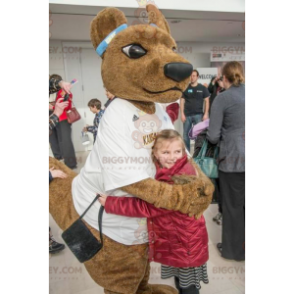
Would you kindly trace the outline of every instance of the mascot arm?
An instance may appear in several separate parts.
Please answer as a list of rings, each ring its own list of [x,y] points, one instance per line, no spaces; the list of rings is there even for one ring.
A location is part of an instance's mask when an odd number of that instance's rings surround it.
[[[196,177],[188,183],[183,185],[172,185],[149,178],[141,181],[121,188],[122,190],[158,207],[181,212],[190,216],[194,216],[198,219],[208,207],[211,202],[214,190],[214,187],[211,181],[203,173],[197,165],[193,164],[197,172],[198,176]]]

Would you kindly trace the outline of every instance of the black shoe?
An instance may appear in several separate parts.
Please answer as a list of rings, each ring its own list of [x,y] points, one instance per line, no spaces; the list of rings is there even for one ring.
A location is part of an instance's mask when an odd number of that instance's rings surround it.
[[[218,249],[221,254],[222,252],[222,243],[217,243],[217,249]]]
[[[223,250],[223,244],[221,243],[217,243],[217,244],[216,246],[222,257],[222,258],[230,260],[241,261],[239,262],[246,261],[246,257],[245,254],[243,259],[243,257],[239,259],[227,258],[222,256]]]
[[[50,245],[48,245],[48,253],[53,253],[51,254],[57,253],[61,251],[65,248],[64,244],[61,244],[57,242],[51,237],[51,239],[52,241]]]
[[[223,224],[222,223],[222,213],[218,213],[213,219],[213,221],[214,221],[219,225]]]

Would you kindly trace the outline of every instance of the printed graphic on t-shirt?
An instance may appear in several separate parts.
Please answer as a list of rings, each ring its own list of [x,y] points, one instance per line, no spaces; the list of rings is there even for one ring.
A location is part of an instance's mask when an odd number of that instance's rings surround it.
[[[136,230],[134,232],[134,237],[137,239],[132,243],[133,245],[140,244],[148,242],[147,222],[146,218],[140,218],[142,219],[137,219],[138,226]]]
[[[132,133],[132,137],[135,142],[133,146],[137,149],[145,148],[146,149],[151,149],[155,140],[157,132],[159,132],[162,125],[162,123],[156,114],[152,114],[152,115],[146,113],[142,111],[138,111],[138,117],[139,117],[135,122],[134,120],[134,125],[137,130],[136,130]]]

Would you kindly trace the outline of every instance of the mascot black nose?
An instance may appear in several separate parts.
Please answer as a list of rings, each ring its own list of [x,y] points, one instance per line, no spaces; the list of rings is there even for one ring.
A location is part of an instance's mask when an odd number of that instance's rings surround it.
[[[190,76],[193,70],[193,66],[190,64],[186,63],[182,63],[178,62],[180,63],[169,63],[164,66],[164,72],[165,76],[170,78],[178,82],[179,82],[185,79]]]

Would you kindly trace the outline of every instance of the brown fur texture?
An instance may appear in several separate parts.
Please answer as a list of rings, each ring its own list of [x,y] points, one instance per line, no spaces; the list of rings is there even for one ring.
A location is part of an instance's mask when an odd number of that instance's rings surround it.
[[[191,160],[191,164],[195,167],[198,175],[197,177],[182,177],[183,184],[179,184],[171,185],[151,179],[148,179],[120,188],[128,193],[132,194],[141,199],[158,207],[179,211],[190,216],[194,215],[197,220],[208,207],[211,202],[214,190],[214,186],[210,180],[201,170],[198,165]],[[184,178],[187,181],[183,181]]]
[[[92,42],[93,45],[96,51],[97,46],[107,37],[108,33],[109,34],[115,29],[121,25],[127,23],[127,20],[124,14],[119,10],[115,8],[106,8],[103,10],[92,20],[91,25],[90,35]]]
[[[168,63],[187,63],[189,62],[175,52],[176,44],[172,37],[166,20],[159,10],[154,6],[148,4],[147,9],[149,13],[149,23],[155,23],[158,27],[142,24],[131,26],[117,34],[112,40],[102,57],[102,66],[101,70],[103,81],[107,89],[116,96],[129,101],[148,114],[152,114],[156,111],[154,102],[166,103],[175,101],[180,98],[189,81],[189,77],[179,82],[166,77],[164,73],[164,66]],[[116,242],[105,236],[103,249],[90,260],[85,262],[85,266],[94,281],[105,288],[105,293],[136,294],[174,294],[178,291],[170,286],[162,285],[148,285],[150,266],[147,256],[147,244],[127,246]],[[123,190],[159,207],[178,211],[200,217],[211,201],[214,188],[211,182],[201,171],[197,165],[198,177],[183,180],[175,185],[171,185],[159,182],[153,179],[148,179],[120,188]],[[50,165],[65,172],[69,176],[65,179],[55,179],[50,185],[50,212],[55,220],[62,230],[66,229],[79,217],[73,205],[71,190],[71,183],[76,174],[56,160],[50,158]],[[105,8],[93,20],[91,24],[91,39],[95,50],[100,43],[109,33],[122,24],[126,23],[126,19],[122,12],[115,8]],[[130,59],[121,49],[132,44],[138,44],[148,52],[143,57],[136,59]],[[95,237],[99,239],[98,231],[86,224]]]
[[[162,285],[152,285],[148,284],[150,272],[150,264],[148,260],[148,244],[136,245],[129,246],[116,242],[104,235],[103,236],[103,248],[91,259],[84,264],[89,274],[96,283],[105,288],[105,293],[118,294],[176,294],[178,291],[171,287]],[[53,218],[62,230],[66,230],[79,216],[74,207],[71,192],[71,187],[72,181],[76,174],[64,164],[53,158],[49,157],[49,168],[53,167],[62,171],[67,174],[67,179],[55,179],[50,183],[49,190],[49,204],[50,212]],[[99,232],[97,230],[85,223],[88,228],[97,239],[100,240]]]
[[[165,18],[161,13],[155,6],[151,5],[147,5],[146,8],[146,9],[148,13],[148,21],[150,25],[151,23],[155,24],[160,28],[163,30],[165,30],[169,35],[170,33],[170,29],[168,24]]]
[[[158,28],[145,24],[131,26],[119,33],[110,43],[107,49],[103,55],[102,68],[102,77],[104,84],[108,90],[116,96],[130,101],[134,101],[134,105],[145,112],[150,114],[155,112],[154,102],[168,103],[173,102],[180,98],[189,81],[189,77],[182,81],[178,82],[167,78],[164,74],[163,68],[166,63],[177,62],[188,63],[185,59],[173,51],[176,47],[176,43],[169,33],[169,27],[164,17],[158,9],[152,5],[147,5],[147,11],[150,11],[149,16],[149,22],[157,24]],[[126,22],[116,8],[106,8],[100,12],[91,24],[91,38],[95,51],[99,41],[103,40],[112,29]],[[140,44],[148,53],[143,58],[137,59],[130,59],[122,52],[122,48],[131,44]],[[119,19],[112,23],[112,17],[119,14]],[[104,33],[105,26],[112,27]],[[165,91],[158,96],[158,91]],[[179,90],[169,90],[175,87]],[[107,17],[110,24],[107,26]]]

